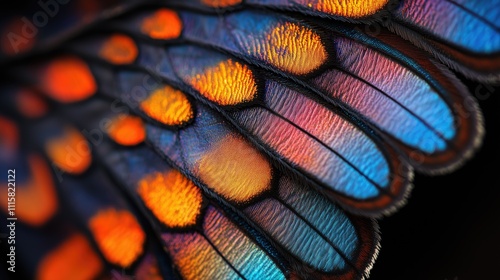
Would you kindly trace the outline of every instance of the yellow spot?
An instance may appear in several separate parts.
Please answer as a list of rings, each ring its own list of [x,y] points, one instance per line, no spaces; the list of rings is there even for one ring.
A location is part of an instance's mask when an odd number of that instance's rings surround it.
[[[312,8],[317,11],[322,12],[333,15],[353,18],[357,18],[372,15],[379,11],[387,4],[388,0],[300,0],[299,4],[306,5]]]
[[[120,114],[113,119],[108,127],[107,132],[110,138],[117,143],[121,145],[127,146],[131,146],[139,144],[143,142],[145,138],[146,134],[144,124],[142,119],[136,116]]]
[[[200,190],[188,179],[175,169],[166,173],[156,173],[148,175],[139,182],[138,192],[146,205],[161,222],[170,227],[181,227],[195,225],[196,219],[200,212],[202,198]]]
[[[234,6],[239,4],[243,1],[239,0],[202,0],[202,3],[207,6],[214,8],[222,8]]]
[[[28,161],[31,173],[31,176],[28,181],[23,184],[19,181],[17,182],[16,193],[16,215],[21,221],[29,225],[38,226],[46,222],[56,212],[58,205],[57,197],[51,172],[45,161],[39,155],[32,155],[28,157]],[[7,192],[2,192],[0,195],[0,203],[6,214],[9,207]]]
[[[208,99],[220,105],[233,105],[253,100],[257,94],[257,86],[251,70],[245,65],[228,59],[219,63],[218,65],[206,69],[202,74],[198,74],[191,78],[190,82],[192,86]]]
[[[90,166],[92,159],[90,149],[88,143],[81,133],[72,128],[66,128],[60,136],[49,139],[45,145],[46,152],[54,164],[63,171],[73,174],[81,174]]]
[[[279,24],[268,33],[264,40],[256,40],[250,41],[250,48],[253,53],[269,63],[284,71],[299,75],[306,74],[319,68],[327,60],[327,53],[319,35],[308,28],[293,23],[287,22],[283,24]]]
[[[229,135],[213,145],[209,151],[197,162],[196,171],[198,175],[205,184],[224,197],[237,202],[245,202],[260,194],[262,192],[270,188],[271,174],[271,168],[269,163],[259,152],[240,137],[235,135]]]
[[[47,95],[56,100],[63,103],[69,103],[83,100],[89,97],[95,93],[97,89],[97,85],[87,64],[79,58],[70,56],[66,56],[54,60],[46,67],[41,80],[42,88]]]
[[[99,248],[106,259],[113,264],[123,267],[128,267],[143,253],[143,246],[145,239],[145,234],[134,216],[129,212],[125,210],[118,210],[111,208],[109,209],[100,211],[93,217],[89,220],[89,227]]]
[[[161,39],[165,40],[178,38],[180,36],[182,29],[182,23],[176,12],[164,8],[159,9],[150,16],[144,19],[141,25],[141,31],[145,34],[154,39]]]
[[[37,118],[43,116],[48,110],[48,106],[44,100],[38,95],[34,92],[30,90],[20,90],[17,94],[15,102],[18,109],[22,115],[28,118]]]
[[[93,250],[87,239],[82,234],[75,234],[66,240],[43,258],[38,267],[37,275],[36,279],[43,280],[64,280],[68,279],[79,280],[95,279],[103,269],[103,264],[97,255]]]
[[[192,119],[193,115],[193,110],[191,105],[185,94],[180,91],[169,86],[164,86],[164,87],[156,90],[149,95],[148,98],[141,102],[140,107],[148,116],[166,125],[173,126],[184,124]]]
[[[134,41],[130,37],[120,34],[113,34],[109,39],[105,41],[99,53],[101,57],[111,63],[116,64],[129,64],[133,62],[136,58],[138,54],[138,50],[136,45]]]

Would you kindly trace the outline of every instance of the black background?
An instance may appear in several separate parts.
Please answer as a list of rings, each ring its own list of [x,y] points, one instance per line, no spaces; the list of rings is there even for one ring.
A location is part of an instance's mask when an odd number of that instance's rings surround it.
[[[478,97],[479,104],[484,114],[486,133],[482,147],[464,166],[448,175],[432,176],[416,175],[413,190],[406,205],[396,213],[379,221],[382,236],[380,253],[371,272],[370,279],[438,279],[442,280],[489,279],[500,279],[500,169],[500,139],[498,131],[500,127],[500,88],[488,88],[484,85],[465,81],[473,94]]]

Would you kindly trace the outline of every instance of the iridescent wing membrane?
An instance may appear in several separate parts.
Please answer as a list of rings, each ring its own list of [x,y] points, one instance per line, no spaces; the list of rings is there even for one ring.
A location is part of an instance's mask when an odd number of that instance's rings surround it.
[[[498,7],[480,8],[449,1],[428,1],[453,8],[448,12],[487,30],[486,35],[475,38],[477,45],[470,45],[463,37],[479,36],[465,27],[451,32],[432,20],[446,9],[409,0],[393,5],[384,1],[244,1],[199,1],[171,1],[170,6],[125,4],[121,8],[92,13],[88,20],[92,25],[69,25],[66,33],[43,31],[31,47],[14,57],[4,47],[5,64],[10,73],[3,74],[1,128],[1,166],[16,170],[17,216],[20,222],[19,234],[35,241],[19,244],[21,262],[27,266],[26,277],[44,279],[115,277],[210,279],[291,279],[300,278],[357,279],[366,277],[377,254],[379,238],[376,222],[370,218],[393,212],[404,203],[415,171],[431,174],[449,172],[464,162],[481,142],[483,120],[475,102],[458,79],[431,55],[470,76],[488,81],[498,78],[497,48],[498,28],[494,24]],[[365,32],[362,23],[383,24],[377,33]],[[9,215],[7,192],[2,193],[2,215]],[[434,17],[419,15],[415,5],[424,5]],[[405,41],[388,30],[411,40]],[[81,261],[89,264],[82,270]]]

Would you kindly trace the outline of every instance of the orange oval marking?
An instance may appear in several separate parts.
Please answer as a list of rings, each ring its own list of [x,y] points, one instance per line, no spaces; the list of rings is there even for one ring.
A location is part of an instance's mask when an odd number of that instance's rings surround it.
[[[201,180],[225,198],[239,202],[245,202],[255,197],[270,188],[271,175],[271,167],[268,161],[254,148],[240,136],[232,135],[228,135],[212,146],[209,151],[202,156],[196,165],[196,171]]]
[[[133,62],[137,58],[138,54],[138,49],[134,41],[129,37],[125,35],[119,34],[114,34],[109,37],[103,44],[99,53],[102,58],[113,64],[129,64]]]
[[[141,227],[133,215],[129,212],[125,210],[118,210],[112,208],[100,211],[90,219],[89,224],[90,229],[99,248],[106,259],[112,263],[124,267],[130,266],[143,252],[143,246],[146,237]]]
[[[46,162],[39,155],[29,155],[28,160],[31,173],[31,176],[29,180],[23,184],[18,180],[16,190],[16,216],[23,222],[34,226],[38,226],[44,223],[53,216],[57,209],[58,205],[57,196],[51,172]],[[8,199],[7,192],[2,192],[0,195],[0,203],[6,214],[8,211]]]
[[[173,126],[181,125],[191,120],[194,114],[191,104],[184,93],[170,86],[165,86],[154,91],[146,99],[141,102],[140,107],[143,112],[150,117],[155,120],[166,125]]]
[[[145,204],[161,222],[170,227],[182,227],[194,225],[200,212],[202,197],[200,190],[188,179],[176,170],[172,170],[166,173],[155,173],[145,176],[139,183],[138,192]]]
[[[131,146],[139,144],[143,142],[146,136],[144,124],[141,118],[136,116],[120,114],[111,120],[109,127],[107,128],[107,132],[110,138],[117,143],[124,146]]]
[[[388,0],[366,0],[362,1],[356,0],[344,0],[340,1],[336,0],[300,0],[300,4],[311,8],[318,11],[330,14],[335,15],[353,18],[357,18],[372,15],[379,11],[387,4]]]
[[[165,8],[161,8],[144,19],[141,25],[141,32],[150,37],[154,39],[161,39],[165,40],[178,38],[180,36],[182,29],[182,23],[177,13],[171,10]]]
[[[14,122],[9,119],[0,116],[0,148],[13,155],[17,151],[19,143],[19,130],[17,126]]]
[[[239,4],[243,1],[239,0],[202,0],[201,2],[205,5],[210,7],[217,8],[222,8],[234,6]]]
[[[229,59],[219,63],[218,65],[205,69],[203,73],[196,75],[189,80],[190,84],[206,98],[220,105],[234,105],[253,100],[257,95],[257,86],[252,72],[247,66]]]
[[[307,74],[319,68],[327,59],[327,53],[319,35],[308,28],[293,23],[287,22],[283,24],[279,24],[268,33],[264,41],[260,41],[250,42],[251,52],[280,69],[298,75]]]
[[[68,280],[66,279],[82,280],[93,279],[97,277],[103,269],[103,265],[99,257],[93,250],[88,240],[82,234],[74,234],[52,251],[47,254],[41,261],[38,266],[36,279],[43,280]]]
[[[88,143],[81,133],[72,128],[66,128],[62,135],[49,139],[45,145],[46,151],[49,157],[56,166],[66,172],[73,174],[81,174],[91,165],[92,157]]]
[[[28,118],[38,118],[46,114],[48,110],[48,106],[46,102],[41,97],[31,90],[23,89],[18,92],[15,99],[16,105],[20,113],[24,116]]]
[[[79,58],[71,56],[65,56],[51,61],[45,69],[41,78],[42,89],[47,95],[56,100],[63,103],[69,103],[83,100],[93,95],[97,91],[97,86],[93,76],[87,64]]]

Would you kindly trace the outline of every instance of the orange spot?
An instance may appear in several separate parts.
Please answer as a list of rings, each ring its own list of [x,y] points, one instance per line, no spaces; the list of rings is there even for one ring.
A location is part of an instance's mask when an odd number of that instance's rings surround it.
[[[61,136],[53,138],[46,142],[45,148],[48,155],[55,165],[64,171],[73,174],[81,174],[90,166],[92,159],[90,149],[88,143],[81,133],[74,129],[70,128],[66,128]]]
[[[128,267],[142,254],[145,238],[145,234],[134,216],[129,212],[125,210],[118,210],[112,208],[100,211],[93,217],[89,220],[89,226],[96,242],[102,253],[107,260],[112,263],[124,267]]]
[[[246,202],[264,191],[270,188],[271,174],[271,168],[269,163],[259,152],[240,137],[235,135],[229,135],[213,145],[207,153],[203,155],[197,163],[196,171],[204,183],[224,197],[239,202]]]
[[[14,154],[18,147],[19,143],[19,132],[18,128],[14,122],[9,119],[0,116],[0,147],[9,153]]]
[[[154,91],[146,99],[141,102],[140,107],[145,114],[163,124],[171,126],[180,125],[185,123],[192,119],[193,115],[193,111],[190,103],[184,93],[169,86],[165,86]]]
[[[175,169],[166,173],[154,173],[143,178],[139,183],[138,192],[146,205],[161,222],[170,227],[181,227],[195,225],[197,217],[200,213],[202,198],[200,191],[192,182]]]
[[[47,254],[41,261],[38,267],[36,279],[43,280],[64,280],[68,279],[79,280],[93,279],[97,277],[103,269],[103,265],[97,254],[93,250],[87,239],[82,234],[74,234],[52,251]]]
[[[161,8],[149,16],[144,19],[141,25],[141,31],[145,34],[149,36],[154,39],[164,39],[164,40],[177,38],[180,36],[182,29],[182,23],[176,12],[165,8]]]
[[[257,86],[251,70],[245,65],[229,59],[221,62],[216,66],[208,68],[201,74],[198,74],[191,78],[190,82],[192,86],[208,99],[215,102],[220,105],[233,105],[253,100],[257,94]]]
[[[131,146],[136,145],[144,141],[146,134],[144,125],[142,119],[136,116],[122,114],[117,116],[112,120],[110,125],[107,130],[109,136],[117,143],[121,145],[127,146]]]
[[[319,35],[308,28],[293,23],[287,22],[283,24],[279,24],[268,33],[264,40],[253,40],[249,41],[250,52],[280,69],[298,75],[307,74],[319,68],[327,60],[327,53]]]
[[[356,0],[312,0],[300,0],[300,4],[305,6],[306,5],[311,8],[318,11],[334,15],[355,18],[357,18],[371,15],[375,13],[380,10],[387,4],[388,0],[372,0],[368,1],[366,0],[362,1]]]
[[[19,219],[25,223],[35,226],[43,224],[56,212],[58,204],[53,180],[51,172],[45,161],[39,155],[32,155],[28,157],[31,174],[29,181],[23,184],[19,181],[17,182],[16,191],[16,214]],[[9,206],[7,192],[2,192],[0,195],[0,204],[7,214]]]
[[[1,44],[3,52],[8,55],[16,55],[16,54],[28,51],[34,47],[36,39],[36,36],[31,35],[26,37],[24,29],[28,28],[26,22],[19,17],[15,20],[11,21],[3,30],[2,35],[2,40]]]
[[[239,0],[202,0],[202,3],[207,6],[215,8],[222,8],[234,6],[239,4],[243,1]]]
[[[111,63],[116,64],[129,64],[133,62],[136,58],[138,54],[138,50],[136,45],[134,41],[130,37],[120,34],[115,34],[111,36],[106,40],[101,48],[99,55],[104,59]]]
[[[46,67],[41,79],[42,89],[52,98],[63,103],[69,103],[83,100],[93,95],[97,89],[97,85],[87,64],[79,58],[71,56],[66,56],[54,60]]]
[[[30,118],[37,118],[43,116],[48,110],[48,106],[46,102],[38,95],[34,92],[30,90],[22,90],[17,93],[16,98],[16,104],[18,109],[23,116]]]

